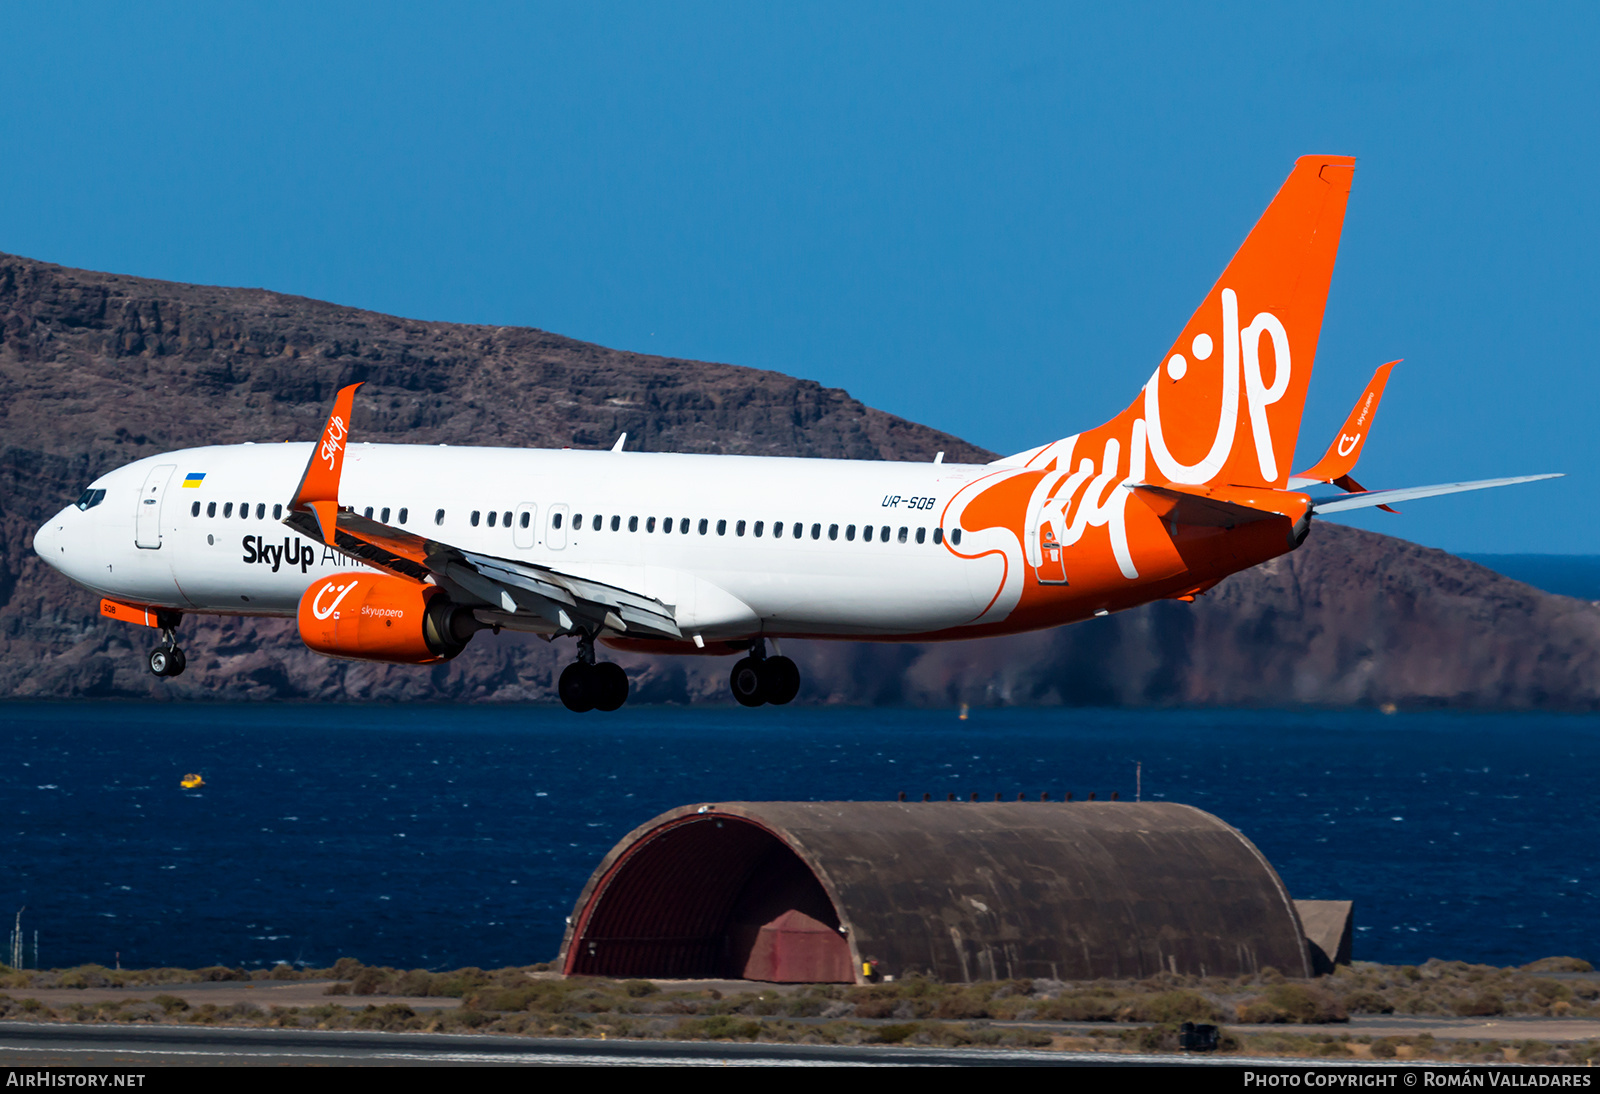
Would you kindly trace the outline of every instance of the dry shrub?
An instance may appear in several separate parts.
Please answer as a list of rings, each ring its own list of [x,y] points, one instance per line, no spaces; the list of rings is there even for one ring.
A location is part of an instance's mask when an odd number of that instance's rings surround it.
[[[1348,1021],[1348,1014],[1340,1003],[1324,991],[1301,983],[1285,982],[1271,986],[1263,996],[1243,1002],[1237,1008],[1239,1022],[1261,1024],[1291,1023],[1300,1024],[1317,1024]]]
[[[1196,992],[1183,990],[1174,990],[1133,1001],[1131,1016],[1132,1020],[1165,1024],[1177,1024],[1184,1021],[1217,1022],[1225,1020],[1226,1016],[1222,1010],[1210,1000]]]

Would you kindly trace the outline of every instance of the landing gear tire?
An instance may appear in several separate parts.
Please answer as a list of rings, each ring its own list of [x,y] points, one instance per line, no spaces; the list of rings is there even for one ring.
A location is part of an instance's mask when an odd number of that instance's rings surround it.
[[[759,663],[759,673],[761,678],[762,692],[766,702],[776,705],[785,705],[796,697],[801,683],[800,673],[795,663],[787,657],[775,656],[766,659]]]
[[[568,710],[578,713],[583,713],[595,708],[597,696],[596,673],[593,667],[580,661],[570,664],[561,674],[558,684],[558,690],[561,700]]]
[[[611,662],[603,662],[592,667],[591,676],[596,691],[595,708],[602,711],[609,712],[619,709],[626,701],[630,690],[629,681],[626,673],[621,666]]]
[[[181,674],[186,666],[186,658],[180,648],[163,646],[152,650],[148,659],[148,666],[152,674],[159,677],[174,677]]]
[[[590,665],[579,660],[568,666],[561,674],[558,684],[559,696],[568,710],[580,713],[596,709],[607,712],[616,711],[626,702],[630,689],[628,677],[620,665],[609,662]]]
[[[749,707],[759,706],[768,701],[765,692],[762,663],[751,657],[745,657],[735,664],[730,677],[730,687],[736,700],[742,705]]]

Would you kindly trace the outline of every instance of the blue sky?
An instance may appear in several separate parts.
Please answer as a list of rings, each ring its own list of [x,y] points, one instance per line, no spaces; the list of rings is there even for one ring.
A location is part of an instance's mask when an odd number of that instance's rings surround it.
[[[877,4],[133,5],[8,5],[0,45],[0,250],[68,265],[191,282],[260,286],[418,318],[536,326],[611,346],[774,369],[842,387],[870,404],[1008,453],[1093,426],[1129,403],[1301,153],[1360,157],[1296,466],[1315,460],[1377,364],[1402,356],[1357,476],[1373,487],[1564,470],[1567,480],[1419,503],[1354,522],[1449,550],[1594,552],[1598,519],[1583,501],[1594,490],[1600,167],[1600,7],[1572,5],[1003,5]]]

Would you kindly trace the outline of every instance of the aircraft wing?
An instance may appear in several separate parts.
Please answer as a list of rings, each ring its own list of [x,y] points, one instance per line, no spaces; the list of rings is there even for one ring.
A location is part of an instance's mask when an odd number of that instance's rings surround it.
[[[1319,515],[1410,500],[1548,479],[1562,476],[1558,474],[1535,475],[1426,486],[1368,491],[1360,493],[1340,495],[1312,502],[1312,512]]]
[[[343,389],[283,523],[301,535],[390,574],[442,586],[464,604],[481,600],[493,617],[489,621],[514,626],[521,621],[553,634],[604,630],[631,637],[683,638],[671,608],[658,600],[624,588],[562,572],[551,567],[479,553],[388,525],[337,506],[337,493],[353,395],[358,384]]]

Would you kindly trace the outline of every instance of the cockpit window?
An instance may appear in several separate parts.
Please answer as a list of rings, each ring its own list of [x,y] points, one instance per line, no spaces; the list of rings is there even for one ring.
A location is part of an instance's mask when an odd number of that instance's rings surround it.
[[[107,493],[105,489],[91,489],[85,490],[75,504],[81,510],[88,510],[100,504],[104,499]]]

